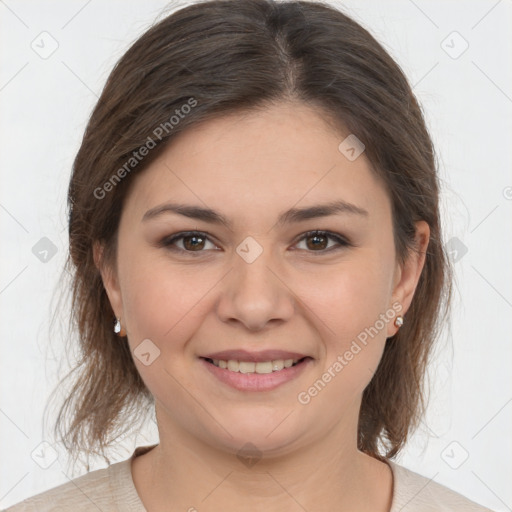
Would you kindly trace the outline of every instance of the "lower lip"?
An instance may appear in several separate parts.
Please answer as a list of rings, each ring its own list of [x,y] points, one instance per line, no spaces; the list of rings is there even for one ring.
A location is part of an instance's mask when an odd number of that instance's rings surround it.
[[[281,370],[266,374],[251,373],[247,374],[232,371],[218,367],[204,359],[200,358],[202,362],[210,372],[222,382],[240,391],[270,391],[285,383],[297,378],[313,361],[310,357],[292,367],[284,368]]]

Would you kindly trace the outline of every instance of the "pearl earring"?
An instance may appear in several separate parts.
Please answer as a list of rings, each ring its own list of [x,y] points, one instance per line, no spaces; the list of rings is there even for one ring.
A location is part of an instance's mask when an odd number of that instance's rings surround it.
[[[394,325],[399,328],[403,325],[404,321],[403,316],[399,315],[395,320]]]
[[[119,318],[116,318],[115,321],[114,327],[114,331],[118,336],[122,337],[126,336],[126,331],[123,329]]]

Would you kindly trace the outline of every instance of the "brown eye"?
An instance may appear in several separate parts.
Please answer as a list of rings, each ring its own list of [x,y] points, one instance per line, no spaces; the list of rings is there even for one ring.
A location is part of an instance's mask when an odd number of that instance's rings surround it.
[[[328,239],[329,238],[324,235],[311,235],[306,238],[307,241],[308,239],[307,245],[309,249],[323,249],[327,248],[328,244]]]
[[[306,251],[311,252],[325,253],[334,250],[352,245],[347,240],[336,234],[324,231],[313,231],[304,234],[300,241],[301,242],[305,239]],[[329,240],[334,240],[335,242],[334,247],[329,245]]]
[[[198,256],[205,251],[205,244],[210,243],[214,248],[215,246],[209,239],[205,233],[197,232],[182,232],[168,237],[161,241],[161,246],[165,247],[173,251],[190,254],[194,256]],[[181,241],[182,247],[178,246]]]
[[[167,237],[160,242],[160,245],[167,248],[172,251],[193,256],[199,256],[204,253],[209,249],[206,244],[211,244],[211,249],[216,249],[216,246],[210,240],[207,234],[200,232],[182,232]],[[342,248],[352,246],[350,242],[343,237],[334,233],[323,231],[312,231],[304,234],[299,242],[305,241],[305,251],[311,253],[317,253],[320,255],[332,252]],[[335,243],[330,245],[329,241],[334,241]]]
[[[200,249],[204,248],[205,242],[205,238],[200,235],[190,235],[188,236],[182,237],[183,241],[183,244],[186,250],[191,250]]]

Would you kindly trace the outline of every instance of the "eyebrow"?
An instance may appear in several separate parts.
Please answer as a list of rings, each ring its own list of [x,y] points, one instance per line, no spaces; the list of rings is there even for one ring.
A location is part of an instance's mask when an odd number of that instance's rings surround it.
[[[324,217],[339,214],[344,214],[357,215],[365,217],[369,216],[368,211],[351,203],[342,200],[338,200],[329,203],[310,206],[302,208],[292,208],[280,214],[276,225],[280,226],[310,219]],[[155,207],[149,210],[143,215],[142,223],[166,213],[175,213],[190,218],[203,221],[208,223],[222,225],[231,230],[233,225],[226,217],[212,209],[197,206],[174,203],[167,203]]]

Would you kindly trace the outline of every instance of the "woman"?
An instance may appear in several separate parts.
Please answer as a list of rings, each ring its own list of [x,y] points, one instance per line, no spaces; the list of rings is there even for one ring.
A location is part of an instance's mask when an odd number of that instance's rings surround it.
[[[432,346],[450,307],[451,271],[442,243],[434,150],[418,104],[400,68],[368,32],[341,12],[321,3],[239,0],[202,2],[177,11],[147,31],[117,63],[94,110],[75,161],[69,189],[70,264],[74,272],[73,307],[81,341],[80,377],[62,408],[55,427],[72,456],[104,452],[135,418],[154,404],[160,443],[137,448],[130,459],[88,474],[25,501],[7,510],[201,510],[325,510],[386,512],[440,510],[490,510],[393,462],[424,412],[422,381]]]

